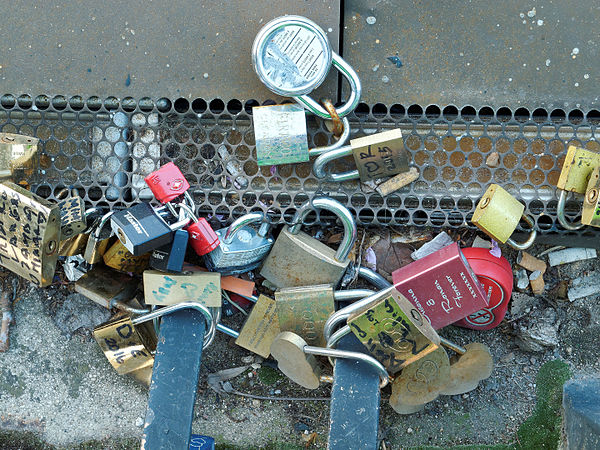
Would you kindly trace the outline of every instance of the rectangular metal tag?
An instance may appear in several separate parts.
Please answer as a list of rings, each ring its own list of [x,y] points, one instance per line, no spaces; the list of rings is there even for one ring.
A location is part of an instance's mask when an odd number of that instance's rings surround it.
[[[381,292],[380,296],[364,309],[352,314],[347,321],[351,330],[375,358],[379,360],[391,374],[395,374],[406,366],[438,348],[440,342],[440,338],[424,316],[401,294],[397,292],[393,287]]]
[[[294,104],[283,104],[257,107],[253,107],[253,119],[258,165],[273,165],[304,162],[309,161],[305,111],[301,106]]]
[[[10,182],[0,183],[0,264],[8,269],[41,287],[48,286],[52,281],[57,261],[60,226],[59,205],[53,204],[22,188]]]
[[[269,358],[271,345],[275,338],[280,332],[279,321],[277,315],[276,301],[272,299],[261,294],[249,315],[236,340],[236,344],[265,358]]]
[[[404,146],[401,129],[395,129],[355,139],[350,141],[355,161],[360,177],[361,181],[366,181],[394,175],[409,171],[409,155]]]
[[[197,302],[208,307],[221,307],[221,277],[219,273],[211,272],[197,272],[182,274],[168,274],[154,270],[146,270],[143,274],[144,291],[146,303],[152,305],[169,305],[187,301]]]
[[[145,346],[141,337],[132,323],[130,317],[124,317],[119,319],[103,324],[95,328],[93,332],[95,338],[107,358],[111,364],[119,374],[124,374],[153,365],[154,359],[151,353]]]
[[[325,284],[323,285],[288,288],[281,289],[275,292],[280,331],[291,331],[302,337],[308,345],[319,346],[327,346],[323,333],[323,328],[328,318],[335,311],[334,304],[333,286]]]

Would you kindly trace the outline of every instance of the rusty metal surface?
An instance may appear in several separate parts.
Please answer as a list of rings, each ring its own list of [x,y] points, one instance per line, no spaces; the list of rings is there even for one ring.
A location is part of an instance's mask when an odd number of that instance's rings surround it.
[[[110,0],[101,2],[85,0],[78,2],[50,1],[42,5],[35,2],[17,1],[8,9],[2,23],[2,39],[0,43],[0,79],[4,93],[64,94],[106,97],[197,98],[254,99],[261,101],[274,97],[257,78],[251,63],[251,46],[257,31],[271,19],[284,14],[305,15],[318,23],[327,34],[335,52],[339,42],[340,0],[311,0],[300,2],[291,1],[245,0],[228,1],[208,0],[193,2],[179,0],[160,2]],[[337,74],[330,74],[321,93],[337,96]]]
[[[512,0],[489,2],[441,1],[349,0],[345,2],[343,56],[357,71],[365,87],[362,101],[369,104],[382,103],[388,106],[397,103],[407,105],[463,105],[519,108],[524,107],[533,111],[537,107],[587,110],[598,107],[600,42],[597,25],[600,12],[597,1],[564,2],[553,0],[527,2]],[[402,63],[401,68],[387,58],[395,57]]]

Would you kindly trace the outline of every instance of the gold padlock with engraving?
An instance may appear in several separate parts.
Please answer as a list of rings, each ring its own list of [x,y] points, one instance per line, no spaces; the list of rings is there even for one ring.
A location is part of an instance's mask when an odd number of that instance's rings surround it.
[[[600,227],[600,166],[594,169],[590,176],[587,187],[583,206],[581,222],[584,225],[588,225],[596,227]]]
[[[482,198],[479,202],[471,219],[472,223],[489,236],[500,243],[506,243],[512,247],[519,250],[524,250],[530,247],[536,238],[537,232],[534,227],[536,222],[529,216],[524,214],[525,206],[500,186],[496,184],[491,184],[487,189]],[[518,225],[522,217],[532,229],[528,238],[524,243],[518,243],[510,238]]]
[[[61,223],[61,241],[69,239],[74,236],[85,231],[87,227],[85,208],[85,204],[83,199],[77,195],[76,190],[73,190],[69,195],[66,189],[62,191],[67,193],[68,197],[64,199],[60,199],[59,203]]]
[[[31,185],[38,169],[38,147],[39,139],[33,137],[7,133],[0,133],[0,180],[5,181],[10,181],[18,185],[27,186]]]
[[[106,265],[121,272],[140,274],[148,267],[150,256],[149,252],[138,256],[135,256],[129,252],[125,246],[118,239],[104,254],[102,257]]]
[[[349,328],[376,359],[382,363],[389,373],[393,375],[405,367],[437,349],[440,344],[440,338],[424,316],[400,293],[393,286],[380,292],[364,307],[350,313],[347,321]]]
[[[559,222],[565,229],[572,230],[577,230],[582,228],[587,223],[575,223],[568,221],[565,215],[565,208],[567,193],[572,192],[575,194],[585,194],[588,189],[588,185],[591,175],[595,168],[600,167],[600,154],[581,148],[569,146],[557,184],[557,188],[559,191],[559,197],[557,207],[557,218]]]
[[[238,345],[265,358],[269,358],[271,345],[277,335],[281,332],[280,329],[275,300],[263,295],[260,295],[247,318],[235,342]]]
[[[139,282],[135,279],[123,273],[117,272],[105,266],[96,266],[83,275],[80,279],[75,282],[75,291],[81,294],[107,309],[124,305],[130,300],[134,298]]]
[[[0,264],[8,269],[29,280],[41,287],[48,286],[52,281],[56,267],[60,229],[60,218],[58,205],[51,203],[13,183],[5,182],[0,184]]]

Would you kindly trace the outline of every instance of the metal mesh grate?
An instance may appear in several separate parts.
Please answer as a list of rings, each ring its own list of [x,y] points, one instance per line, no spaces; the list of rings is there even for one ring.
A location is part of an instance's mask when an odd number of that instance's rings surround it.
[[[451,226],[467,225],[477,202],[489,183],[498,183],[524,202],[542,232],[557,231],[555,187],[567,148],[570,143],[600,152],[600,144],[595,140],[600,112],[527,110],[523,107],[516,110],[466,107],[410,106],[360,105],[350,118],[354,137],[400,126],[420,176],[416,182],[385,198],[354,181],[340,183],[320,183],[311,173],[312,163],[266,167],[257,166],[251,109],[259,103],[252,100],[246,102],[196,99],[191,102],[185,99],[167,100],[99,98],[28,96],[3,95],[0,99],[0,127],[2,131],[37,136],[42,142],[39,179],[34,184],[35,193],[52,200],[63,187],[76,187],[90,205],[126,206],[141,200],[150,200],[151,195],[142,178],[170,159],[180,167],[193,186],[192,193],[202,215],[214,215],[224,222],[254,208],[271,208],[277,221],[289,220],[299,205],[319,192],[327,193],[351,208],[362,225],[388,225]],[[309,145],[325,145],[331,140],[322,120],[308,117]],[[501,159],[498,167],[487,167],[485,158],[496,150]],[[572,200],[566,204],[571,216],[577,215],[581,202]],[[353,162],[349,159],[337,162],[337,170],[353,169]]]

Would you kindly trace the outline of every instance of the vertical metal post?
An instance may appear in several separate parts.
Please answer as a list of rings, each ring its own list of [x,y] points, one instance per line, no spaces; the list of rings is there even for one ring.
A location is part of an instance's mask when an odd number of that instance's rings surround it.
[[[336,360],[334,371],[334,379],[330,409],[330,426],[328,444],[328,448],[333,450],[360,449],[372,449],[377,448],[380,402],[379,375],[377,371],[366,363],[356,360],[340,358]],[[365,348],[352,333],[341,338],[337,346],[338,349],[365,352]]]
[[[149,394],[148,406],[145,421],[141,448],[149,450],[162,449],[172,449],[183,450],[189,448],[193,413],[201,361],[203,342],[206,329],[206,323],[203,314],[199,311],[187,309],[174,312],[162,317]]]

